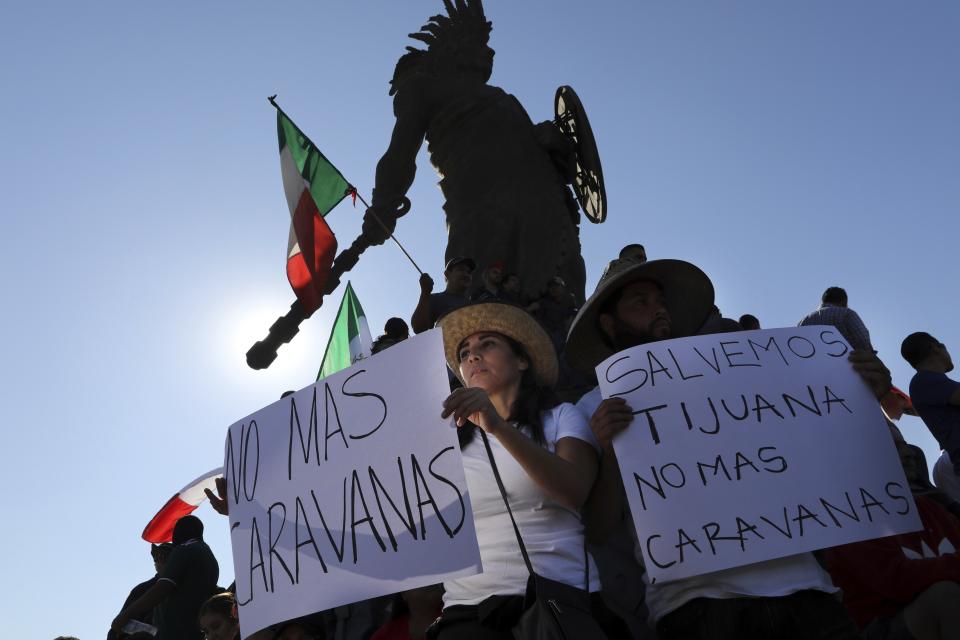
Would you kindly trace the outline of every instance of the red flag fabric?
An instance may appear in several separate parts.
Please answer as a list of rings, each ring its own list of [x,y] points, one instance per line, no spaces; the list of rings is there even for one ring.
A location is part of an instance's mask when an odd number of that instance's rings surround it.
[[[350,193],[356,192],[340,173],[282,111],[278,110],[278,133],[283,184],[291,218],[286,267],[288,279],[305,311],[310,314],[320,306],[324,288],[336,252],[337,244],[334,234],[323,217]]]
[[[222,467],[218,467],[199,477],[187,485],[165,503],[147,525],[142,534],[142,539],[155,544],[159,544],[172,541],[173,527],[180,518],[193,512],[207,498],[204,489],[216,490],[215,480],[223,475]]]

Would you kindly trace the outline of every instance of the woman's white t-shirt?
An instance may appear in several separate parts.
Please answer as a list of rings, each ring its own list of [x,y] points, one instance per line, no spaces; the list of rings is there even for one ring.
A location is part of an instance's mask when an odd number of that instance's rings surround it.
[[[477,604],[493,595],[524,595],[529,574],[522,557],[516,537],[490,465],[482,439],[478,433],[462,451],[466,479],[478,537],[483,573],[466,578],[445,582],[444,607]],[[584,530],[579,513],[550,499],[495,437],[488,437],[513,512],[535,571],[544,577],[581,588],[585,586]],[[564,403],[542,414],[546,448],[553,453],[560,438],[573,437],[599,447],[583,415],[572,404]],[[589,571],[590,591],[600,590],[597,568],[591,558]],[[524,434],[531,435],[528,427],[522,427]]]

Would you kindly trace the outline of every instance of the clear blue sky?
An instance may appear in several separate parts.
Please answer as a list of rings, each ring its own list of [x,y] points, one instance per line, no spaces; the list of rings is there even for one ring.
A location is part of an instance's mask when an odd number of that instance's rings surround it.
[[[3,555],[0,636],[43,638],[69,633],[90,640],[103,634],[130,587],[152,574],[148,549],[138,535],[153,512],[183,483],[220,463],[227,425],[314,378],[336,304],[320,310],[267,372],[248,370],[243,352],[293,300],[283,274],[288,215],[281,188],[273,111],[265,97],[276,92],[282,105],[356,186],[368,194],[393,122],[387,83],[410,33],[442,7],[440,1],[75,3],[7,2],[0,12],[0,165],[2,209],[0,335],[4,336],[2,484],[8,505],[0,534]],[[960,222],[960,6],[951,2],[597,2],[487,0],[497,58],[492,82],[516,94],[536,121],[549,118],[556,86],[574,85],[588,109],[603,158],[610,206],[608,223],[581,229],[591,290],[606,261],[628,240],[646,243],[650,256],[692,259],[712,276],[724,314],[755,313],[766,327],[793,325],[816,305],[825,286],[844,285],[900,387],[911,377],[897,350],[905,334],[922,328],[940,337],[960,360],[956,251]],[[375,332],[390,315],[410,316],[417,295],[417,275],[395,247],[383,246],[366,254],[351,277]],[[435,174],[422,153],[410,212],[396,232],[422,266],[440,278],[444,229]],[[205,507],[201,511],[226,584],[233,574],[225,522]],[[356,235],[362,211],[343,204],[328,218],[344,246]],[[937,448],[918,419],[904,418],[901,429],[933,459]]]

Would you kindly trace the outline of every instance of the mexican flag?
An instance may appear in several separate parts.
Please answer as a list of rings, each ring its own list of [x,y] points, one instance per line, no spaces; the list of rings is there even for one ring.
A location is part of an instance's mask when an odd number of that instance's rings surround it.
[[[204,474],[188,484],[166,502],[146,526],[141,537],[148,542],[158,544],[172,541],[174,526],[179,519],[193,512],[207,499],[204,489],[209,489],[216,493],[216,479],[223,476],[223,469],[219,467]]]
[[[286,271],[290,283],[307,314],[313,313],[321,304],[324,285],[329,274],[337,246],[335,236],[323,218],[346,196],[355,192],[353,188],[338,171],[288,117],[278,107],[277,122],[282,179],[291,217],[291,225],[288,243]]]
[[[372,339],[364,312],[350,282],[348,282],[336,318],[317,379],[324,378],[350,366],[357,361],[370,356]]]

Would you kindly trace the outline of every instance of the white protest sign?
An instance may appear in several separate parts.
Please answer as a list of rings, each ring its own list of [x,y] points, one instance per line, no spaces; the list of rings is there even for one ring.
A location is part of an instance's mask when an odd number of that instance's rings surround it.
[[[244,638],[268,625],[333,607],[481,572],[478,544],[455,429],[439,416],[449,389],[440,331],[436,329],[403,342],[262,409],[231,426],[226,439],[224,471],[228,487],[230,525],[241,630]]]
[[[652,580],[668,581],[846,543],[918,530],[921,524],[892,439],[875,397],[847,360],[850,348],[833,327],[814,326],[702,336],[651,343],[620,352],[600,364],[596,369],[603,397],[623,397],[634,412],[633,423],[613,442],[647,571]]]

